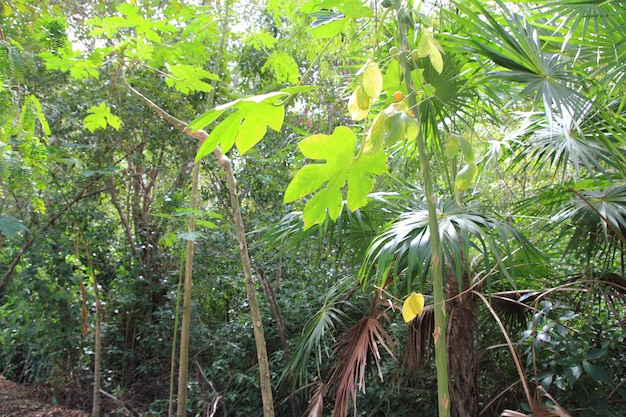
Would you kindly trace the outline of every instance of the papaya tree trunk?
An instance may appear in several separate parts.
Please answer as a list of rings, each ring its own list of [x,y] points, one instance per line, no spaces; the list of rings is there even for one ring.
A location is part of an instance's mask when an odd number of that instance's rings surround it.
[[[436,205],[437,198],[434,192],[433,182],[430,169],[430,159],[422,131],[418,105],[416,99],[417,95],[411,73],[412,69],[407,59],[407,55],[410,51],[405,20],[405,11],[400,0],[395,0],[394,5],[397,15],[397,23],[400,46],[399,60],[402,68],[402,72],[407,90],[410,107],[414,110],[415,118],[420,128],[416,141],[419,154],[420,173],[422,178],[427,206],[432,256],[431,263],[431,278],[433,287],[434,309],[434,328],[433,335],[438,393],[438,417],[450,417],[450,399],[446,333],[447,312],[444,296],[444,288],[445,282],[439,228],[439,222]]]

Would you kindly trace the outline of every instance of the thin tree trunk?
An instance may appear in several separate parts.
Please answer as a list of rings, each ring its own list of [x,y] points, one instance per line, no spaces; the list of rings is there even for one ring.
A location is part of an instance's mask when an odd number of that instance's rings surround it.
[[[191,319],[191,297],[192,285],[193,265],[194,243],[193,239],[189,239],[187,243],[183,294],[183,310],[181,327],[181,331],[178,390],[177,413],[177,417],[186,417],[187,390],[188,370],[188,356]],[[195,232],[195,213],[198,203],[198,186],[200,171],[200,160],[194,163],[192,175],[192,186],[190,203],[191,215],[188,225],[188,230],[191,235]],[[221,64],[222,56],[228,32],[228,17],[230,6],[228,0],[225,5],[225,12],[220,43],[214,66],[214,73],[217,73]],[[213,107],[214,103],[214,94],[216,85],[216,81],[214,80],[208,96],[206,105],[209,109]],[[200,139],[198,149],[202,144],[205,139]]]
[[[400,51],[398,55],[407,89],[410,106],[414,110],[415,118],[420,128],[416,139],[419,155],[420,168],[427,205],[432,256],[431,265],[431,275],[433,287],[434,305],[434,327],[433,336],[437,377],[439,417],[450,417],[450,399],[446,333],[447,314],[444,296],[444,288],[445,282],[441,248],[436,200],[430,170],[430,160],[423,135],[414,85],[411,74],[411,68],[406,57],[407,53],[410,51],[402,7],[400,0],[395,0],[394,4],[397,14],[397,24],[400,41]]]
[[[256,291],[252,275],[244,226],[234,177],[230,160],[223,154],[220,148],[216,147],[213,153],[225,173],[227,178],[232,209],[232,217],[238,235],[240,257],[243,269],[253,326],[260,376],[260,382],[264,412],[264,417],[274,417],[274,411],[268,359],[260,311],[256,297]],[[203,141],[209,136],[205,130],[192,131],[186,128],[186,124],[165,111],[127,83],[125,83],[127,88],[157,114],[173,126],[199,141]]]
[[[93,283],[96,306],[96,324],[94,342],[95,346],[94,357],[94,386],[92,410],[92,417],[100,417],[101,399],[100,391],[101,389],[101,369],[102,357],[101,348],[102,344],[101,340],[103,308],[101,302],[99,294],[98,286],[93,266],[91,266],[91,271]]]
[[[237,193],[236,182],[234,177],[230,160],[223,154],[219,148],[215,148],[214,154],[217,158],[220,165],[226,174],[228,183],[232,209],[232,216],[235,226],[238,238],[240,256],[243,269],[248,299],[251,313],[258,360],[263,407],[263,413],[265,417],[274,417],[274,410],[272,394],[271,379],[269,369],[269,365],[260,310],[256,297],[256,290],[251,270],[251,266],[245,233],[245,228],[240,208],[240,203]]]
[[[194,240],[190,238],[187,242],[185,267],[183,291],[183,310],[182,317],[179,362],[179,376],[177,410],[177,416],[182,417],[186,416],[187,394],[188,366],[188,358],[191,315],[191,301],[194,247]],[[191,236],[195,231],[195,216],[193,213],[197,210],[198,200],[198,187],[200,166],[200,162],[196,162],[193,169],[191,197],[190,201],[191,215],[188,224],[188,230]]]

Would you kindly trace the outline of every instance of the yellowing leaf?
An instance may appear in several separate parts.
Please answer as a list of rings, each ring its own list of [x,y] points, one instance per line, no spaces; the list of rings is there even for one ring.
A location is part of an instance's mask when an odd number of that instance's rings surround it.
[[[371,97],[367,94],[362,86],[358,86],[353,93],[350,98],[348,104],[348,110],[353,120],[358,121],[364,119],[367,115],[369,111],[371,104]]]
[[[422,314],[424,306],[424,296],[420,293],[412,293],[404,302],[402,308],[402,313],[405,323],[409,323],[417,316]]]
[[[428,56],[432,65],[440,75],[443,69],[443,59],[441,54],[443,51],[438,41],[434,39],[429,29],[424,29],[421,33],[421,37],[418,46],[418,53],[419,57],[424,57]]]
[[[365,67],[363,71],[362,81],[361,84],[365,92],[370,98],[374,99],[378,98],[382,90],[383,82],[383,77],[379,67],[377,63],[373,62],[369,62]]]

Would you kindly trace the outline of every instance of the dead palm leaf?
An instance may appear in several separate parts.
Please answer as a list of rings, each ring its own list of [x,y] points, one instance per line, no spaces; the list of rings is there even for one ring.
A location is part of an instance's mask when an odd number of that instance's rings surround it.
[[[309,402],[306,417],[323,417],[324,402],[324,398],[328,389],[328,385],[321,380],[314,381],[315,389],[314,393]]]
[[[348,413],[351,398],[355,417],[357,412],[356,397],[358,389],[365,393],[365,375],[368,362],[373,359],[378,371],[379,379],[383,379],[382,371],[380,367],[381,354],[379,344],[395,359],[393,352],[394,344],[382,325],[380,319],[384,318],[388,320],[387,312],[377,309],[383,304],[380,300],[380,292],[376,301],[370,310],[369,314],[361,319],[346,331],[345,335],[337,345],[335,351],[338,355],[338,359],[333,368],[334,369],[329,381],[330,388],[335,392],[335,402],[333,416],[338,417],[345,417]]]
[[[421,370],[426,362],[430,360],[432,341],[432,336],[434,329],[434,309],[432,304],[424,307],[422,314],[411,321],[408,327],[408,331],[403,358],[403,363],[405,363],[410,371],[415,372]]]

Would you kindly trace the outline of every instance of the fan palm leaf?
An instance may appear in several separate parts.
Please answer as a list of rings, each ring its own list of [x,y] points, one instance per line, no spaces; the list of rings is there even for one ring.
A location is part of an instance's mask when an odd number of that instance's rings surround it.
[[[298,340],[295,350],[291,356],[284,375],[291,374],[294,382],[297,386],[305,386],[308,382],[310,362],[312,357],[317,370],[317,374],[320,375],[320,366],[323,362],[324,358],[332,356],[332,345],[337,329],[343,327],[346,316],[345,310],[351,306],[346,292],[341,290],[341,283],[337,283],[325,294],[322,307],[317,311],[305,325],[302,334]]]
[[[540,2],[540,8],[546,11],[535,16],[539,19],[546,19],[554,26],[555,35],[564,40],[561,50],[565,51],[567,46],[574,45],[572,51],[578,56],[587,56],[597,64],[589,67],[591,74],[600,75],[600,83],[618,92],[623,85],[626,66],[626,10],[622,1],[618,0],[599,1],[595,0],[576,0],[574,1],[546,1]]]
[[[526,125],[526,131],[520,131],[526,136],[526,140],[517,141],[521,150],[517,159],[517,163],[525,163],[537,171],[547,167],[552,171],[560,172],[563,180],[567,179],[569,175],[574,175],[577,179],[583,177],[583,167],[586,174],[595,176],[598,172],[609,178],[615,172],[624,173],[626,158],[624,152],[620,147],[622,141],[621,128],[615,118],[603,112],[595,111],[590,104],[585,108],[578,109],[574,114],[565,113],[547,121],[540,116],[533,124]]]
[[[588,262],[592,259],[594,255],[606,250],[612,252],[614,248],[622,249],[626,243],[626,185],[614,185],[607,182],[597,183],[590,180],[548,187],[540,191],[537,195],[526,200],[520,204],[519,210],[548,218],[546,225],[547,230],[560,230],[553,242],[557,243],[567,238],[567,245],[563,252],[577,256],[586,254]]]
[[[438,205],[439,230],[445,264],[453,271],[459,283],[464,271],[470,271],[470,256],[474,253],[479,255],[485,271],[489,271],[494,267],[510,279],[514,270],[514,262],[512,237],[528,256],[538,256],[538,252],[520,232],[506,222],[502,222],[495,214],[476,204],[461,208],[453,201],[442,201]],[[367,282],[373,275],[382,280],[382,286],[386,285],[388,279],[393,279],[395,283],[405,278],[407,294],[411,292],[413,277],[420,276],[422,288],[430,271],[430,265],[432,257],[427,209],[419,204],[414,210],[403,214],[384,231],[373,240],[367,252],[359,274],[362,283]]]
[[[570,112],[588,100],[573,87],[583,82],[580,73],[573,68],[570,61],[565,55],[544,50],[540,34],[549,35],[543,29],[533,25],[520,15],[513,12],[501,1],[495,0],[500,12],[498,16],[484,7],[483,2],[473,0],[468,3],[455,2],[456,7],[463,13],[455,18],[463,27],[464,32],[472,35],[463,38],[462,44],[467,51],[489,60],[494,64],[487,76],[520,84],[521,90],[511,100],[511,104],[529,96],[534,96],[535,106],[543,106],[545,112],[550,118],[554,109],[561,113]]]

